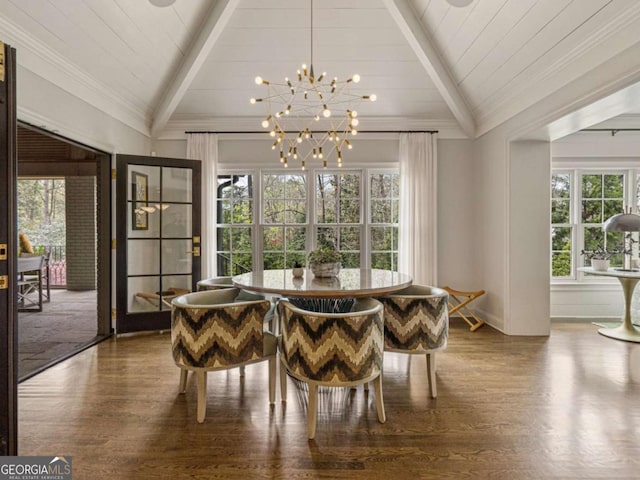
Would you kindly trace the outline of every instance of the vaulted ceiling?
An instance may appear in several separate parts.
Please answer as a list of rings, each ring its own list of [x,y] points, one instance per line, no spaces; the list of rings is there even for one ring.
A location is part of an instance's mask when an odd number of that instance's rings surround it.
[[[183,130],[256,131],[265,112],[247,100],[260,92],[254,82],[255,75],[280,80],[293,75],[302,63],[309,63],[312,44],[315,69],[343,79],[357,72],[362,79],[357,88],[364,94],[375,92],[379,101],[361,106],[361,130],[432,128],[460,136],[475,137],[490,130],[626,49],[640,43],[640,2],[633,0],[475,0],[467,7],[454,7],[446,0],[315,0],[313,7],[313,43],[310,38],[311,0],[177,0],[171,7],[157,8],[145,0],[0,0],[0,38],[17,47],[19,66],[36,73],[146,135],[162,138]]]

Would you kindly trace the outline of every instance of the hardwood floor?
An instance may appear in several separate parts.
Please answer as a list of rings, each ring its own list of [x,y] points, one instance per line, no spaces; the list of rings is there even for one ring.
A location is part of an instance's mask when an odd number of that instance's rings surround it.
[[[19,442],[21,455],[72,455],[74,479],[343,478],[347,479],[436,478],[548,479],[553,478],[606,479],[639,478],[640,470],[640,345],[605,338],[590,324],[554,324],[550,337],[507,337],[487,326],[473,333],[453,319],[448,350],[438,356],[438,399],[429,398],[425,361],[414,357],[409,374],[406,355],[385,354],[383,389],[388,421],[382,425],[376,420],[374,391],[335,389],[320,393],[316,440],[306,440],[306,395],[290,381],[286,405],[278,399],[274,410],[268,406],[267,363],[247,366],[244,381],[236,370],[209,374],[207,417],[204,424],[195,423],[195,386],[190,376],[187,395],[177,395],[179,374],[171,359],[169,334],[146,334],[107,340],[22,383],[19,390]]]

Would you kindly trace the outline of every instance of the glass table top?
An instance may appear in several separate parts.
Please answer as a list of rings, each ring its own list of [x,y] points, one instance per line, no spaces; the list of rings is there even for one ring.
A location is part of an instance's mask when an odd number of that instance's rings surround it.
[[[308,267],[301,278],[294,278],[291,269],[269,270],[256,271],[234,276],[232,280],[236,287],[255,292],[279,294],[284,296],[299,297],[323,297],[328,298],[351,297],[364,297],[391,293],[402,289],[412,284],[412,279],[409,275],[393,271],[377,269],[356,269],[351,268],[341,269],[336,277],[323,278],[315,277]]]

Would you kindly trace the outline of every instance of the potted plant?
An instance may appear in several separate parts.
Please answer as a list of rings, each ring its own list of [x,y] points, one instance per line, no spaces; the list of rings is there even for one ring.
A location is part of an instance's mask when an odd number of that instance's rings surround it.
[[[610,257],[619,252],[615,251],[607,251],[602,244],[598,243],[593,250],[582,250],[580,255],[584,255],[586,259],[590,260],[592,268],[597,271],[607,271],[609,268]]]
[[[339,272],[341,267],[342,255],[334,248],[330,246],[324,246],[309,252],[308,259],[309,266],[316,277],[335,277]]]
[[[304,273],[304,269],[301,263],[297,261],[296,261],[292,269],[292,273],[294,278],[299,278],[303,277]]]

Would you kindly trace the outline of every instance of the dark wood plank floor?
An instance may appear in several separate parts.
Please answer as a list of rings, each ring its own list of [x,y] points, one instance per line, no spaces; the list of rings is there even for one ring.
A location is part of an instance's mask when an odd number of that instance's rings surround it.
[[[387,421],[384,425],[376,421],[374,392],[333,389],[321,393],[316,440],[309,442],[306,437],[305,396],[290,380],[287,403],[268,406],[266,363],[247,367],[243,381],[237,371],[209,373],[207,420],[201,425],[195,422],[195,386],[191,379],[187,395],[177,395],[178,371],[171,360],[169,335],[150,334],[110,339],[22,383],[19,392],[19,438],[21,455],[72,455],[75,479],[343,478],[347,479],[480,478],[505,479],[636,479],[640,477],[640,346],[603,337],[591,324],[554,324],[551,337],[508,337],[486,326],[471,334],[458,320],[453,321],[448,350],[438,357],[438,399],[429,399],[424,362],[415,357],[408,374],[406,355],[386,354],[384,387]]]

